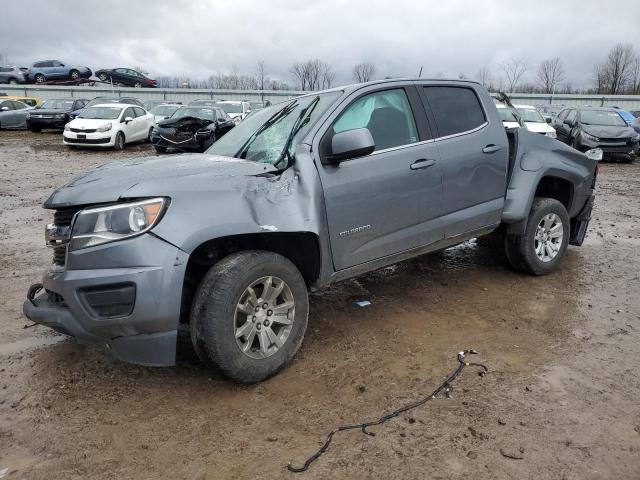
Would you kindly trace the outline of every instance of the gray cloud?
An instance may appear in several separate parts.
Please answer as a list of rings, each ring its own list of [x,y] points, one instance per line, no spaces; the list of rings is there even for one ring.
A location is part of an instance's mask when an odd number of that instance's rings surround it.
[[[532,67],[524,80],[534,81],[535,66],[543,59],[558,56],[564,61],[568,79],[575,86],[588,86],[593,65],[618,41],[640,45],[640,1],[620,0],[614,3],[591,0],[519,2],[497,1],[411,1],[323,0],[305,3],[295,0],[252,1],[246,0],[187,1],[131,0],[92,1],[88,0],[25,0],[20,2],[5,2],[2,7],[3,25],[0,31],[0,52],[12,62],[24,67],[39,59],[55,58],[92,67],[141,66],[154,75],[181,75],[204,78],[216,73],[252,73],[258,60],[265,60],[270,77],[294,83],[287,70],[294,61],[319,58],[333,65],[339,83],[350,83],[352,65],[364,60],[376,63],[379,76],[415,76],[423,65],[423,76],[457,77],[461,73],[473,78],[480,67],[488,66],[496,77],[501,74],[499,64],[512,58],[525,58]]]

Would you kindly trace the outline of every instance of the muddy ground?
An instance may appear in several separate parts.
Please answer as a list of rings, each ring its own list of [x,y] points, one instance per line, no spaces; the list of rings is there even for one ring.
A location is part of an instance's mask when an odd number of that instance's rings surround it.
[[[472,241],[438,255],[427,256],[348,281],[312,296],[309,329],[303,346],[291,366],[272,379],[254,386],[237,386],[200,366],[186,341],[181,342],[177,367],[160,369],[122,364],[100,349],[83,347],[42,327],[22,328],[29,323],[20,310],[29,284],[38,281],[52,254],[43,245],[43,226],[52,216],[39,207],[51,191],[74,174],[114,159],[151,153],[148,145],[129,146],[123,153],[64,149],[59,133],[2,132],[0,139],[0,477],[31,479],[179,478],[194,479],[258,478],[263,479],[425,479],[467,478],[472,479],[640,479],[640,278],[640,164],[602,164],[595,215],[584,247],[570,248],[561,271],[540,279],[523,275],[507,268],[501,248],[490,242]],[[369,420],[429,393],[457,365],[455,355],[462,348],[476,348],[491,371],[484,379],[469,369],[454,383],[452,399],[441,398],[375,429],[377,436],[366,436],[357,431],[337,436],[328,452],[304,474],[291,474],[284,468],[288,462],[301,463],[335,425]],[[370,308],[355,307],[354,299],[372,300]]]

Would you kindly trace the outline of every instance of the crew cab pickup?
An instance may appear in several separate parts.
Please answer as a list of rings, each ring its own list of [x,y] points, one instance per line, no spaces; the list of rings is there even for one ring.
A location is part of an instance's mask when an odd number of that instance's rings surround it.
[[[582,153],[549,137],[519,129],[505,130],[489,92],[473,81],[383,80],[313,93],[255,112],[201,154],[140,158],[110,163],[73,179],[50,196],[43,206],[53,211],[53,222],[46,227],[45,239],[54,257],[41,283],[32,286],[23,307],[26,317],[85,342],[106,345],[122,360],[148,365],[173,365],[179,324],[187,323],[198,358],[238,382],[256,382],[275,374],[291,360],[303,341],[309,312],[308,291],[413,257],[436,251],[497,230],[503,233],[508,259],[514,268],[538,276],[556,270],[569,246],[583,243],[593,204],[598,152]]]

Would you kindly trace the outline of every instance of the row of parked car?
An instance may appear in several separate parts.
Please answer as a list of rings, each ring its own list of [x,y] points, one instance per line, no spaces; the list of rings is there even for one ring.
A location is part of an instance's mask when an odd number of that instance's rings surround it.
[[[169,149],[202,152],[252,112],[265,106],[260,102],[196,100],[185,106],[178,102],[154,101],[143,103],[134,97],[97,97],[92,100],[70,98],[50,99],[34,107],[22,102],[18,99],[0,94],[0,128],[28,129],[36,133],[46,129],[63,130],[63,144],[71,146],[89,146],[122,149],[129,143],[147,140],[152,142],[157,151],[163,153]]]
[[[508,128],[520,128],[522,119],[523,128],[555,138],[581,151],[598,148],[603,151],[603,155],[631,161],[639,154],[640,134],[640,110],[630,112],[616,107],[569,107],[550,105],[544,105],[536,107],[529,105],[514,105],[516,112],[503,105],[497,105],[503,124]]]
[[[43,84],[48,82],[77,81],[84,79],[90,79],[94,73],[89,67],[73,65],[56,60],[35,61],[30,67],[19,67],[12,65],[0,66],[0,83],[11,84],[19,84],[28,83]],[[102,81],[124,86],[152,88],[157,87],[157,81],[148,77],[144,74],[131,68],[118,67],[118,68],[103,69],[95,70],[95,77]]]

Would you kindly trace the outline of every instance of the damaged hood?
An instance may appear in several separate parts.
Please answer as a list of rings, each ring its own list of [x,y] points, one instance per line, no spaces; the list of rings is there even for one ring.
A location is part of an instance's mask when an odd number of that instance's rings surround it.
[[[194,132],[214,123],[213,120],[194,117],[183,117],[175,119],[170,118],[159,122],[157,127],[169,129],[174,129],[177,131],[183,131]]]
[[[232,184],[244,181],[248,178],[278,170],[269,164],[207,154],[183,154],[179,155],[146,157],[112,162],[80,175],[55,191],[44,203],[44,208],[60,208],[118,201],[122,198],[137,198],[147,196],[171,196],[175,191],[186,190],[195,185],[214,185],[218,188],[226,184],[233,188]]]
[[[590,135],[600,138],[614,139],[634,137],[635,133],[634,129],[628,126],[611,126],[591,125],[582,123],[581,126],[583,131]]]

